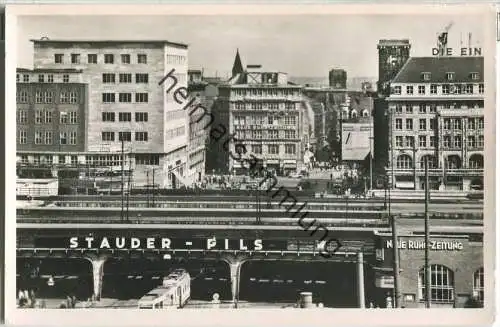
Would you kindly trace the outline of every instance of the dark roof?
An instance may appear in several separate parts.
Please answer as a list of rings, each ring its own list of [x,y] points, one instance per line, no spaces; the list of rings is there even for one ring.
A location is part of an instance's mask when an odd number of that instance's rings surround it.
[[[379,46],[387,46],[406,45],[410,45],[410,43],[409,39],[380,39],[378,45]]]
[[[400,71],[392,81],[392,83],[455,83],[453,82],[465,83],[484,82],[484,57],[463,57],[412,57],[404,64]],[[422,73],[430,73],[430,80],[424,80]],[[449,73],[454,73],[454,80],[448,80],[446,74]],[[471,73],[479,73],[479,78],[474,80]]]
[[[84,39],[55,39],[43,38],[41,39],[31,39],[30,41],[34,43],[73,43],[71,44],[78,43],[91,43],[95,44],[108,43],[118,44],[131,43],[139,43],[160,44],[166,44],[183,48],[187,48],[189,46],[183,43],[173,42],[166,40],[149,40],[145,39],[129,40],[106,40]]]
[[[244,71],[239,52],[238,48],[236,54],[232,69],[232,76],[234,76],[243,72]]]
[[[68,69],[58,68],[38,68],[32,69],[22,68],[18,68],[17,67],[16,72],[23,73],[23,72],[30,73],[28,72],[35,73],[81,73],[84,71],[80,69],[66,68]]]

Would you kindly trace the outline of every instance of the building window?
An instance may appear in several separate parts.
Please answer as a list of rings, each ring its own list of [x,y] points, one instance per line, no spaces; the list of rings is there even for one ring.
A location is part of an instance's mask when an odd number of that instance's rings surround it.
[[[115,113],[113,112],[102,112],[102,121],[105,122],[114,122],[115,120]]]
[[[484,135],[479,135],[477,141],[477,147],[481,148],[484,147]]]
[[[68,74],[64,74],[63,77],[63,82],[65,83],[69,83],[69,75]]]
[[[71,63],[74,64],[80,64],[80,54],[71,54]]]
[[[121,63],[124,64],[130,64],[130,55],[128,54],[121,54]]]
[[[270,144],[272,145],[268,145],[268,153],[271,154],[279,154],[279,146],[275,144]]]
[[[135,77],[136,83],[148,83],[148,74],[142,73],[138,73],[134,75],[136,76]]]
[[[36,110],[35,113],[35,123],[38,124],[42,124],[43,122],[43,111],[41,110]]]
[[[480,302],[484,302],[484,268],[479,268],[481,269],[476,270],[473,275],[473,296],[477,298]]]
[[[72,124],[77,124],[78,122],[78,113],[75,111],[71,111],[73,112],[69,112],[69,123]]]
[[[62,64],[63,62],[63,56],[65,55],[61,54],[55,54],[54,57],[54,62],[57,64]]]
[[[395,111],[397,114],[401,114],[402,112],[402,105],[400,104],[396,104],[395,107]]]
[[[89,54],[87,55],[88,63],[91,64],[97,64],[97,54]]]
[[[124,103],[130,103],[132,99],[131,97],[131,93],[119,93],[119,102]]]
[[[435,130],[436,128],[436,119],[434,118],[430,118],[429,121],[429,129],[431,130]]]
[[[53,141],[52,135],[53,135],[51,131],[46,131],[45,134],[45,138],[44,143],[48,145],[50,145],[54,142]]]
[[[395,86],[394,89],[394,94],[399,95],[401,94],[401,86]]]
[[[35,94],[35,101],[38,105],[39,104],[43,103],[43,93],[40,91],[36,91]]]
[[[70,92],[69,95],[69,102],[70,104],[74,104],[78,103],[77,93],[75,92]]]
[[[49,74],[48,76],[47,74],[47,79],[49,83],[53,83],[54,81],[54,76],[53,74]]]
[[[122,122],[130,122],[131,120],[131,113],[129,112],[120,112],[119,115],[119,121]]]
[[[484,93],[484,84],[479,84],[479,93],[482,94]]]
[[[420,162],[420,166],[423,170],[425,167],[425,165],[427,161],[427,164],[429,169],[437,168],[437,161],[435,156],[431,155],[425,155],[421,157]]]
[[[396,139],[396,147],[403,147],[403,137],[401,136],[396,136],[395,141]]]
[[[19,110],[17,111],[18,117],[17,122],[20,124],[26,124],[27,122],[27,111],[23,110]]]
[[[78,163],[78,157],[75,155],[71,155],[70,158],[71,165],[77,165]]]
[[[296,135],[295,130],[285,130],[285,138],[288,139],[295,139],[296,137]]]
[[[443,147],[446,148],[450,148],[451,146],[451,136],[449,135],[445,135],[443,138]]]
[[[473,85],[471,84],[467,84],[465,87],[465,93],[468,94],[473,94]]]
[[[277,130],[269,130],[268,133],[268,138],[271,139],[277,139],[279,136],[279,134]]]
[[[462,137],[460,135],[456,135],[454,138],[454,147],[457,148],[461,148],[462,146]]]
[[[449,169],[460,169],[461,167],[461,160],[459,156],[457,155],[451,155],[446,158],[446,168]]]
[[[484,118],[478,118],[477,123],[477,127],[479,130],[483,130],[484,128]]]
[[[148,141],[148,132],[135,132],[135,141]]]
[[[478,154],[473,154],[469,159],[469,168],[476,169],[480,169],[484,167],[484,160],[482,155]]]
[[[122,83],[131,83],[132,81],[132,74],[128,73],[120,73],[119,76],[119,82]]]
[[[410,95],[414,94],[413,93],[413,86],[407,86],[406,89],[406,93]]]
[[[28,83],[29,81],[29,75],[28,74],[24,74],[23,77],[23,82]]]
[[[396,165],[398,169],[407,169],[412,168],[412,160],[410,156],[405,154],[398,156],[396,161]]]
[[[475,72],[470,74],[472,75],[471,76],[472,80],[479,80],[479,73]]]
[[[472,148],[476,147],[476,139],[474,135],[469,135],[468,138],[468,147]]]
[[[430,93],[433,94],[437,94],[437,87],[439,87],[435,84],[431,84],[430,89]]]
[[[75,131],[71,131],[70,134],[70,144],[72,145],[76,145],[77,143],[77,132]]]
[[[429,143],[430,147],[436,147],[436,140],[435,136],[430,136],[429,139]]]
[[[295,154],[296,152],[296,145],[294,144],[286,144],[285,147],[285,154]]]
[[[115,94],[113,93],[103,93],[102,95],[102,99],[103,103],[114,103],[115,101]]]
[[[113,73],[103,73],[102,76],[102,82],[105,83],[115,83],[115,74]]]
[[[431,281],[431,301],[438,303],[448,303],[453,302],[454,298],[454,279],[453,272],[445,266],[436,264],[430,265]],[[419,278],[418,282],[419,286],[419,301],[426,301],[425,282],[425,268],[421,268],[419,272]]]
[[[446,73],[446,78],[449,82],[450,81],[454,80],[454,74],[453,72],[450,72]]]
[[[135,102],[138,103],[147,103],[148,101],[148,93],[136,93],[135,96]]]
[[[459,130],[461,129],[461,120],[462,119],[458,118],[454,120],[454,129]]]
[[[145,54],[138,54],[137,56],[137,60],[138,64],[147,64],[147,55]]]
[[[42,144],[42,132],[38,131],[35,131],[35,144]]]
[[[128,142],[132,141],[131,140],[131,132],[119,132],[119,141]]]
[[[68,143],[67,136],[67,132],[61,132],[60,135],[60,144],[62,145],[66,145]]]
[[[422,73],[423,77],[423,80],[426,81],[430,81],[431,77],[431,73],[427,72],[423,72],[425,73]]]
[[[66,112],[60,112],[60,124],[67,124],[68,122],[68,113]]]
[[[449,84],[445,84],[443,85],[442,86],[442,94],[449,94],[450,92],[450,86]]]
[[[102,141],[114,141],[115,139],[115,133],[113,132],[102,132]]]
[[[38,82],[40,83],[44,83],[44,77],[45,77],[43,74],[39,74],[38,77]]]
[[[446,131],[447,130],[451,129],[451,119],[449,118],[445,118],[443,121],[443,127]]]
[[[407,104],[406,107],[406,113],[411,114],[413,113],[413,106],[411,104]]]
[[[114,62],[114,55],[112,54],[105,54],[104,57],[104,63],[107,64],[113,64]]]
[[[262,154],[262,146],[260,145],[252,145],[251,148],[252,153],[257,154]]]
[[[429,113],[436,113],[437,107],[435,104],[431,104],[429,107]]]
[[[413,148],[414,146],[414,137],[412,136],[405,136],[405,145],[406,147],[410,147]]]
[[[409,118],[411,119],[406,119],[406,129],[409,130],[413,130],[413,119]]]
[[[425,147],[423,148],[427,147],[427,137],[424,135],[420,135],[419,138],[419,147]]]
[[[159,165],[159,156],[157,155],[140,154],[136,154],[135,157],[135,161],[136,165]]]
[[[398,118],[395,121],[395,126],[396,130],[402,130],[402,119]]]
[[[426,119],[419,119],[419,129],[422,130],[426,130],[427,125],[426,122],[427,122]]]
[[[148,113],[146,112],[136,112],[135,115],[135,121],[138,122],[147,122],[148,120]]]
[[[476,126],[476,124],[474,123],[476,123],[474,118],[468,118],[468,122],[467,127],[469,130],[475,130]]]
[[[426,112],[426,105],[424,104],[419,104],[419,113],[421,114],[425,114]]]
[[[418,88],[418,94],[421,95],[425,94],[425,85],[419,85]]]
[[[23,130],[19,130],[18,139],[19,139],[19,143],[22,144],[26,144],[27,142],[27,131]]]
[[[47,111],[44,112],[44,122],[45,124],[49,124],[52,123],[52,111],[47,110]]]
[[[21,91],[17,92],[17,102],[20,103],[27,103],[28,101],[28,92],[23,90],[24,91]]]
[[[20,81],[20,74],[16,74],[16,82],[19,83]]]

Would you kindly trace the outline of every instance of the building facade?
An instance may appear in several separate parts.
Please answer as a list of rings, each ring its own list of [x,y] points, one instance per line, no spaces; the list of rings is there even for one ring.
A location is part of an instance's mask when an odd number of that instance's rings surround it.
[[[483,78],[484,70],[483,57],[423,57],[421,58],[411,58],[400,71],[391,84],[392,94],[387,98],[390,118],[389,159],[388,172],[393,182],[393,187],[422,189],[424,184],[424,174],[425,162],[428,162],[430,187],[442,190],[461,190],[482,189],[484,169],[484,88]]]
[[[329,71],[329,85],[331,88],[338,89],[346,89],[347,87],[347,73],[345,70],[341,69],[333,69]]]
[[[219,99],[216,113],[216,120],[228,128],[228,135],[234,134],[234,138],[239,142],[244,144],[248,152],[246,156],[252,154],[260,160],[263,166],[280,174],[286,174],[301,168],[303,156],[306,145],[302,138],[304,134],[304,107],[301,86],[289,84],[285,73],[263,71],[259,65],[249,65],[244,72],[235,74],[226,84],[219,86]],[[246,168],[242,166],[242,162],[235,160],[227,151],[219,154],[224,157],[222,165],[227,171],[239,174],[247,174]],[[229,147],[230,151],[235,151],[233,139]],[[237,58],[236,63],[240,62]]]
[[[151,173],[155,175],[155,183],[159,187],[176,188],[191,174],[188,165],[189,117],[183,107],[172,96],[171,88],[187,87],[187,77],[188,53],[186,45],[164,41],[98,41],[54,40],[43,38],[39,40],[32,40],[34,44],[34,69],[77,69],[82,71],[82,78],[89,84],[86,130],[83,152],[76,154],[80,163],[106,166],[107,158],[124,153],[127,164],[133,171],[133,183],[137,186],[146,185]],[[170,73],[169,78],[163,78]]]
[[[378,75],[377,92],[384,96],[388,96],[390,93],[390,89],[389,85],[393,78],[397,75],[401,68],[406,62],[410,56],[411,45],[408,39],[399,40],[395,39],[381,39],[377,45],[379,58],[378,63]]]

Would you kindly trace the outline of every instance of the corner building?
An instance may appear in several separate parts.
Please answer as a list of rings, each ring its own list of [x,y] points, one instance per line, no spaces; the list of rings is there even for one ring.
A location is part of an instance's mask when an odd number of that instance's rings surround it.
[[[191,175],[188,168],[187,151],[189,131],[189,120],[188,115],[166,90],[171,85],[157,85],[173,68],[177,87],[187,87],[188,50],[186,45],[165,41],[147,41],[113,40],[107,41],[85,40],[53,40],[44,38],[39,40],[32,40],[34,44],[34,69],[77,69],[82,71],[82,78],[89,84],[88,107],[84,152],[78,153],[78,162],[82,164],[95,165],[108,165],[102,158],[114,154],[120,155],[123,147],[127,164],[133,171],[133,184],[141,188],[154,173],[157,187],[176,188]]]
[[[409,59],[391,83],[391,95],[387,98],[389,109],[389,172],[393,187],[400,188],[423,189],[425,177],[425,162],[428,162],[430,188],[442,190],[460,190],[483,189],[484,161],[484,68],[483,57],[420,57]]]

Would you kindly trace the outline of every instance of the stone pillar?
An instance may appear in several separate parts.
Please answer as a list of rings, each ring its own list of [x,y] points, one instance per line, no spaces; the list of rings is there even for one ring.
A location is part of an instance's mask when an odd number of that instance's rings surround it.
[[[103,278],[104,269],[104,264],[106,260],[106,258],[100,257],[96,258],[92,258],[91,260],[93,273],[93,296],[94,300],[99,301],[100,301],[101,297]]]
[[[231,286],[232,296],[232,300],[235,305],[235,307],[237,307],[237,303],[239,299],[240,274],[240,273],[242,261],[236,261],[234,262],[230,262],[229,264],[230,270]]]
[[[358,286],[357,288],[358,292],[358,302],[359,308],[365,308],[365,300],[364,279],[364,263],[363,252],[358,252],[357,255],[357,264]]]

